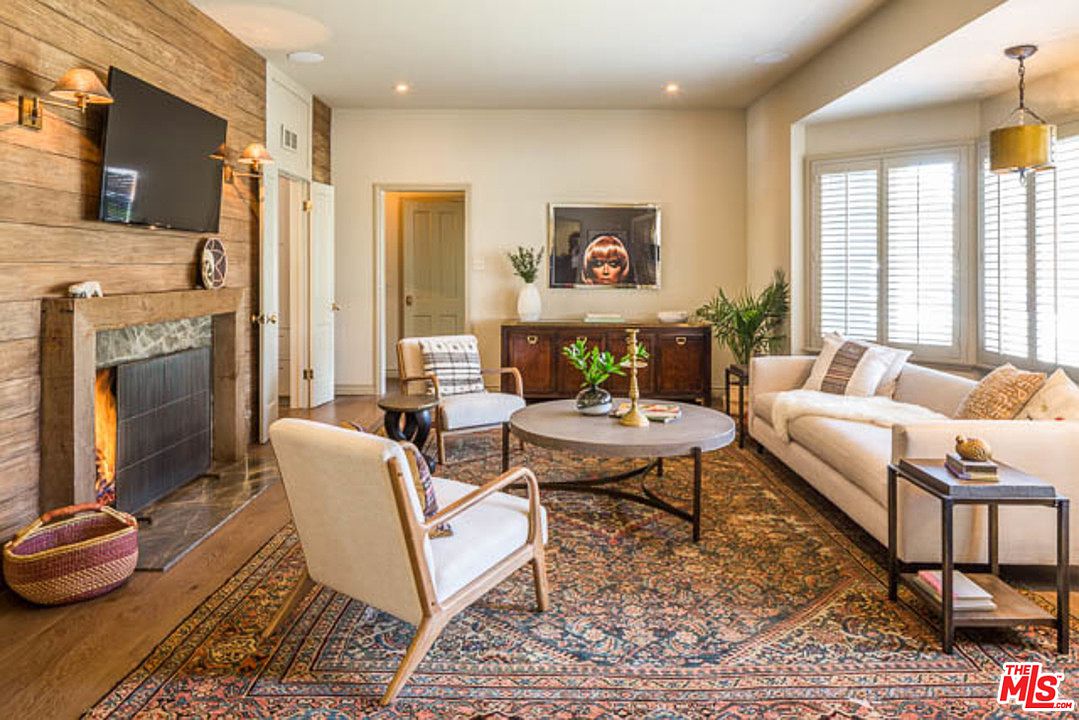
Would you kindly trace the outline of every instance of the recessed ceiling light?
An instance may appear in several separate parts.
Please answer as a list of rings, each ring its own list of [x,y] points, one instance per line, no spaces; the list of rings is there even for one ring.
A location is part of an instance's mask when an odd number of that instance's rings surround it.
[[[670,82],[664,86],[664,92],[669,95],[674,95],[679,93],[681,89],[678,83]]]
[[[312,51],[295,51],[287,54],[287,59],[291,62],[301,64],[316,64],[324,61],[324,56],[320,53]]]
[[[397,82],[394,87],[394,92],[398,94],[403,95],[409,93],[412,87],[407,83],[403,82]]]
[[[757,64],[774,64],[782,62],[791,56],[788,52],[776,50],[764,53],[754,57],[753,61]]]

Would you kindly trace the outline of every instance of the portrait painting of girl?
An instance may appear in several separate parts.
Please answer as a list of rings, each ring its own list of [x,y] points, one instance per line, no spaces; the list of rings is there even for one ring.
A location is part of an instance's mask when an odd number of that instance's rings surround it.
[[[659,288],[660,230],[659,206],[650,204],[580,205],[572,204],[560,205],[550,204],[548,217],[549,281],[551,288]]]

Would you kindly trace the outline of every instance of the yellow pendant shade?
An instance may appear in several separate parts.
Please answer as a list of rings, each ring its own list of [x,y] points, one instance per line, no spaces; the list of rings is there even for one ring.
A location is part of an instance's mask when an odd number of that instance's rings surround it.
[[[58,99],[75,103],[83,111],[88,104],[107,104],[113,102],[113,98],[93,70],[85,68],[73,68],[65,73],[49,92],[50,96]]]
[[[990,169],[994,172],[1000,174],[1029,170],[1042,170],[1051,168],[1051,150],[1056,127],[1048,124],[1030,124],[998,128],[990,132]]]

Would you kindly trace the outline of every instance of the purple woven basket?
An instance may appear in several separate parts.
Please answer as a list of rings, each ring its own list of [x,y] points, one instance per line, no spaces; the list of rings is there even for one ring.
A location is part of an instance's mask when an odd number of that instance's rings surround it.
[[[60,508],[46,513],[23,529],[3,547],[3,571],[8,585],[23,598],[41,605],[58,605],[92,598],[107,593],[125,582],[134,572],[138,557],[137,522],[133,516],[94,502]]]

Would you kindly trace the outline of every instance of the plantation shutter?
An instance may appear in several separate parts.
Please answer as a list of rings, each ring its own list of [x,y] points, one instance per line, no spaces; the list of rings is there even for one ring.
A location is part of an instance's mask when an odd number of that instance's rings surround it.
[[[892,343],[950,348],[957,345],[956,320],[957,308],[956,253],[959,231],[957,205],[958,159],[947,159],[888,165],[886,175],[887,341]]]
[[[1034,204],[1035,208],[1034,247],[1036,358],[1039,362],[1079,367],[1079,135],[1057,141],[1054,154],[1056,170],[1037,174],[1034,179]]]
[[[1027,189],[1015,174],[999,175],[990,172],[987,157],[983,164],[982,312],[982,342],[984,351],[993,355],[1029,358],[1028,255],[1028,204]]]
[[[875,167],[870,169],[823,171],[817,177],[817,221],[816,228],[819,254],[818,297],[819,328],[822,333],[836,331],[851,337],[876,340],[878,334],[878,171]]]

